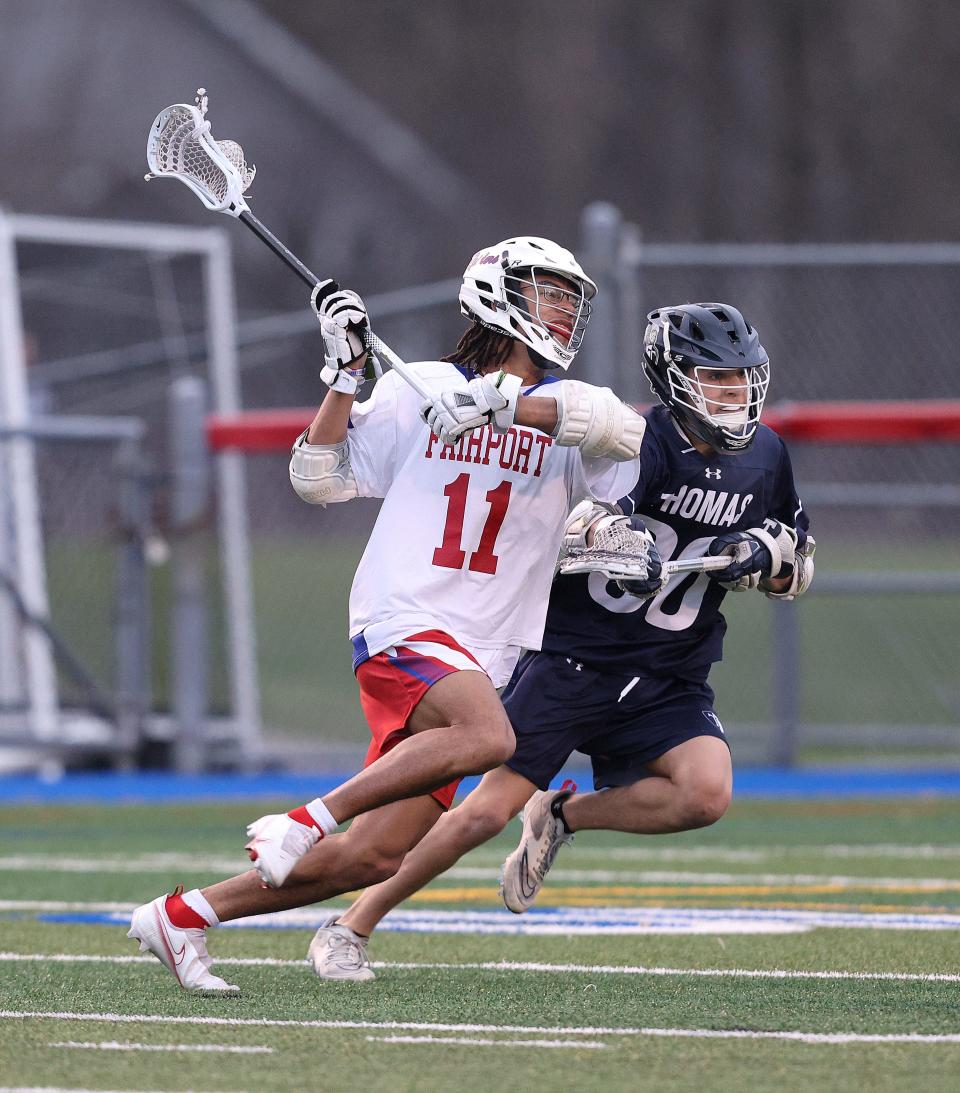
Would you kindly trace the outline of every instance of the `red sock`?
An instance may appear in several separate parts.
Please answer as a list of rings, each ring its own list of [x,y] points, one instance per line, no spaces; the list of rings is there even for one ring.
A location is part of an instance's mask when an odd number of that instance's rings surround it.
[[[320,837],[324,838],[324,833],[305,805],[293,809],[286,814],[291,818],[302,825],[315,828],[320,833]]]
[[[165,904],[165,910],[168,917],[174,926],[182,929],[195,928],[204,928],[209,925],[202,916],[184,902],[181,894],[183,890],[181,886],[168,897]]]

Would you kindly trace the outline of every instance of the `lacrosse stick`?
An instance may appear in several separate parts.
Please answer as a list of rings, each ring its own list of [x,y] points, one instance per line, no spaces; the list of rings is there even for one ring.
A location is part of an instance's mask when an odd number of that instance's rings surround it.
[[[572,546],[559,563],[558,571],[563,574],[600,572],[614,580],[646,580],[650,558],[649,540],[634,531],[627,520],[617,520],[599,527],[590,546]],[[667,578],[677,574],[698,573],[726,568],[730,563],[729,556],[701,556],[669,560],[662,562],[662,572]]]
[[[210,211],[221,212],[240,220],[312,289],[323,282],[325,290],[316,303],[340,289],[340,285],[331,279],[322,281],[280,241],[250,210],[243,196],[255,177],[256,168],[247,165],[242,147],[232,140],[217,141],[212,137],[210,121],[205,120],[208,99],[205,89],[199,88],[195,101],[197,105],[175,104],[161,111],[150,128],[147,144],[148,180],[159,177],[175,178],[187,185]],[[384,360],[424,399],[433,399],[429,386],[368,328],[364,336],[365,347]]]
[[[586,555],[573,555],[563,560],[559,565],[559,572],[564,574],[602,572],[610,579],[625,580],[638,579],[637,567],[623,558],[603,557],[589,550]],[[730,563],[730,557],[722,556],[702,556],[662,561],[662,574],[668,577],[719,570],[727,567]]]
[[[662,563],[662,572],[667,575],[708,572],[725,568],[731,564],[729,556],[720,555],[708,556],[695,557],[667,560]]]

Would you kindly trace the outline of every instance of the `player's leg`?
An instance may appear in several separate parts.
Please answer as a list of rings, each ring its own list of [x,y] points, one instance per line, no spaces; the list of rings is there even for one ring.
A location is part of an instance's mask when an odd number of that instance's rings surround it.
[[[429,793],[466,774],[481,774],[498,766],[511,756],[514,748],[514,734],[496,691],[488,675],[479,671],[458,671],[447,675],[429,688],[414,709],[406,725],[410,735],[387,754],[323,798],[330,812],[341,822],[383,803],[416,793]]]
[[[725,812],[732,795],[732,762],[723,727],[713,708],[713,693],[707,683],[667,677],[637,678],[612,711],[607,727],[583,749],[592,758],[596,793],[575,795],[556,807],[569,829],[607,829],[642,834],[659,834],[706,826],[717,821]]]
[[[205,888],[160,897],[134,911],[128,936],[139,941],[141,950],[153,952],[185,988],[203,991],[234,992],[238,990],[209,971],[211,960],[206,949],[205,929],[225,921],[308,905],[382,880],[398,869],[406,852],[431,828],[442,812],[441,805],[429,796],[393,803],[357,819],[349,830],[319,842],[298,864],[289,884],[280,890],[265,888],[255,869]]]
[[[406,856],[400,869],[387,880],[366,889],[347,911],[332,915],[316,932],[308,949],[308,958],[319,978],[331,980],[369,981],[375,977],[367,956],[367,944],[371,935],[386,914],[457,862],[464,854],[498,834],[519,811],[537,787],[503,766],[485,775],[480,785],[456,808],[442,816],[436,824]]]
[[[430,632],[410,639],[410,647],[402,645],[367,659],[358,669],[362,705],[374,738],[364,770],[328,794],[286,814],[263,817],[247,828],[251,839],[247,848],[263,881],[276,888],[283,884],[297,860],[319,839],[345,821],[389,802],[434,791],[465,774],[492,770],[513,752],[513,730],[489,676],[483,671],[472,656],[446,635]]]
[[[369,935],[388,912],[452,866],[466,853],[495,837],[521,809],[537,788],[534,784],[506,767],[500,767],[485,775],[479,786],[458,806],[445,814],[405,858],[399,870],[386,881],[367,889],[339,919],[360,935]]]
[[[597,792],[572,795],[562,803],[559,810],[570,831],[591,829],[620,831],[641,834],[657,834],[681,831],[712,825],[724,815],[732,797],[732,766],[730,752],[725,742],[711,736],[698,736],[687,740],[646,764],[650,775],[625,786],[614,786]]]
[[[400,868],[405,856],[442,816],[442,808],[432,796],[421,796],[387,805],[358,817],[347,830],[324,838],[300,859],[281,889],[265,888],[255,869],[201,890],[221,922],[241,917],[295,908],[325,901],[341,894],[375,885],[391,876]]]
[[[707,826],[722,817],[732,795],[732,765],[722,726],[712,708],[713,694],[705,682],[653,677],[631,680],[609,704],[600,723],[605,727],[579,748],[592,757],[596,793],[580,793],[558,790],[535,794],[527,807],[521,842],[504,864],[502,894],[507,908],[519,914],[530,908],[559,849],[579,829],[605,829],[647,834],[657,834]],[[614,690],[625,681],[613,677]]]
[[[591,709],[585,720],[579,718],[587,698],[597,698],[596,673],[580,669],[566,658],[542,654],[529,654],[521,661],[502,699],[516,731],[517,748],[505,767],[486,774],[480,786],[451,812],[447,814],[404,860],[398,875],[362,894],[358,901],[333,924],[319,930],[310,954],[318,974],[324,978],[371,978],[351,957],[357,946],[365,947],[366,939],[387,912],[453,864],[466,852],[496,835],[526,802],[536,789],[548,786],[585,732],[589,732],[599,709]],[[343,945],[342,955],[334,951],[339,937]]]

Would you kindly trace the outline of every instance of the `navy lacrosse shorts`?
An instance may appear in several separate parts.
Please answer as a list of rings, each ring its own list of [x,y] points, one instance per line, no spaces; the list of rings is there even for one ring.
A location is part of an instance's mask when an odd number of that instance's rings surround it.
[[[587,755],[592,761],[595,789],[630,784],[649,775],[646,765],[685,741],[700,736],[712,736],[726,741],[723,727],[713,708],[714,693],[706,682],[671,677],[635,676],[606,673],[559,654],[532,651],[523,657],[501,698],[516,734],[517,748],[506,766],[545,790],[575,750]]]

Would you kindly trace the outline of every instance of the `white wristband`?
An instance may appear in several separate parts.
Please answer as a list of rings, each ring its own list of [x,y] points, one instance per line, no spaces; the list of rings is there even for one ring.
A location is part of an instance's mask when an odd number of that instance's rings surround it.
[[[351,370],[343,368],[333,368],[325,364],[320,373],[320,378],[330,389],[339,393],[354,395],[359,391],[365,381],[365,377],[363,369]]]

